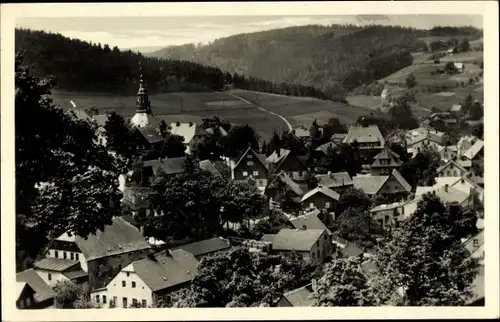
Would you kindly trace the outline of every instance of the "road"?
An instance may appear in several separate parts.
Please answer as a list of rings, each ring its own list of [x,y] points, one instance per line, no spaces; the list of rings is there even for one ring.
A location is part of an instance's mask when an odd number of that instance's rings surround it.
[[[287,119],[282,116],[278,114],[268,110],[264,108],[263,107],[249,101],[233,93],[230,93],[228,94],[248,104],[256,106],[258,109],[262,111],[273,115],[278,117],[285,122],[290,132],[291,130],[292,132],[293,128],[292,126]]]

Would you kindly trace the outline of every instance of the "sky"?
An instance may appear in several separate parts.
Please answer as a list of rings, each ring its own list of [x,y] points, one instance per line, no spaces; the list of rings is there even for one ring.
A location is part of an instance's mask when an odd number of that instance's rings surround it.
[[[357,15],[332,15],[326,16],[231,16],[143,17],[101,17],[27,18],[21,18],[16,21],[16,26],[20,27],[59,33],[67,37],[117,46],[121,49],[133,49],[149,51],[169,46],[193,43],[201,43],[205,44],[215,39],[242,33],[248,33],[287,27],[314,24],[322,25],[339,24],[352,24],[365,25],[369,24],[396,25],[426,29],[436,26],[473,26],[482,29],[482,17],[478,15]]]

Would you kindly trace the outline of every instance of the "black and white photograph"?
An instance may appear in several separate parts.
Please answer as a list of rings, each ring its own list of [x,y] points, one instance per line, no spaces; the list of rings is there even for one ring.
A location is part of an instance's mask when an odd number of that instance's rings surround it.
[[[85,320],[85,312],[104,310],[111,319],[154,309],[174,309],[182,319],[185,308],[311,309],[318,307],[397,307],[469,307],[463,313],[488,308],[493,317],[499,315],[498,210],[498,18],[483,14],[498,12],[497,2],[477,2],[476,11],[451,12],[461,2],[445,2],[451,11],[383,13],[354,5],[345,15],[330,2],[311,3],[312,12],[306,2],[286,6],[276,3],[276,11],[265,9],[268,4],[177,3],[175,13],[188,6],[183,15],[169,13],[168,3],[122,4],[127,12],[103,8],[119,4],[65,4],[66,12],[58,14],[60,3],[34,10],[36,4],[25,4],[25,15],[18,5],[6,49],[6,30],[2,24],[2,251],[11,250],[2,257],[2,302],[14,316],[24,312],[40,314],[68,309],[88,309],[70,317]],[[366,3],[369,8],[391,7],[390,2]],[[197,6],[212,14],[189,12]],[[2,20],[11,5],[2,5]]]

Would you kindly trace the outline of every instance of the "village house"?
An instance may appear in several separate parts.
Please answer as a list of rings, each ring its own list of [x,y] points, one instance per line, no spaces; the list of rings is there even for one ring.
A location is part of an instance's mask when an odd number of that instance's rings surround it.
[[[174,175],[184,173],[184,163],[187,159],[184,157],[178,157],[176,158],[171,158],[157,159],[144,161],[142,165],[141,182],[148,183],[161,171],[163,173],[167,175]]]
[[[315,175],[315,179],[317,180],[317,184],[335,191],[340,194],[347,189],[353,186],[353,180],[347,172],[341,172],[333,173],[329,171],[327,174]]]
[[[333,250],[332,240],[327,230],[309,229],[291,229],[283,228],[276,235],[266,234],[262,237],[262,241],[267,241],[272,243],[272,253],[283,255],[288,255],[293,252],[300,256],[305,260],[315,263],[318,263],[323,261],[330,256]]]
[[[411,193],[411,187],[409,183],[405,180],[397,170],[393,170],[391,174],[382,176],[364,175],[360,175],[353,177],[354,188],[362,190],[366,194],[371,197],[379,196],[384,196],[403,195]]]
[[[373,219],[377,222],[383,227],[387,229],[393,227],[398,227],[403,220],[405,219],[404,214],[404,207],[405,201],[401,202],[397,202],[390,204],[385,204],[379,205],[371,209],[370,208],[370,213]]]
[[[307,173],[308,169],[306,163],[304,159],[296,155],[292,154],[290,150],[280,148],[275,151],[265,159],[268,169],[272,169],[276,173],[283,171],[293,180],[298,182],[307,180]]]
[[[90,289],[95,289],[103,286],[119,272],[124,267],[132,262],[146,257],[151,247],[138,229],[119,217],[113,217],[111,225],[106,226],[103,231],[98,230],[93,234],[88,235],[86,239],[78,236],[65,233],[54,239],[49,246],[46,256],[47,258],[66,259],[78,261],[82,270],[87,272]],[[43,273],[40,271],[38,275],[47,274],[43,279],[49,281],[49,274],[54,274],[47,271]]]
[[[484,201],[484,189],[471,179],[466,176],[460,177],[436,177],[435,179],[436,183],[432,186],[417,186],[415,194],[416,196],[424,194],[441,188],[447,185],[453,188],[468,194],[476,193],[481,201]]]
[[[342,143],[345,138],[347,135],[347,133],[334,133],[331,137],[331,141],[337,145]]]
[[[468,171],[463,166],[458,163],[458,161],[450,160],[445,164],[440,167],[436,170],[436,173],[438,177],[461,177],[466,175]]]
[[[312,296],[314,289],[313,282],[304,286],[288,292],[284,293],[277,303],[276,307],[309,307],[313,306],[313,300]]]
[[[454,62],[453,64],[456,69],[459,73],[463,73],[465,69],[465,64],[460,62]]]
[[[479,139],[479,138],[469,134],[470,135],[463,136],[460,138],[457,144],[458,152],[459,156],[463,154],[475,144]]]
[[[484,142],[481,140],[477,139],[473,145],[471,146],[461,154],[461,156],[471,161],[475,161],[480,160],[485,157],[484,156]]]
[[[63,258],[47,257],[37,261],[33,264],[33,268],[46,284],[52,287],[59,281],[72,281],[78,284],[86,283],[88,277],[87,273],[81,267],[78,253],[70,253],[70,258]]]
[[[300,202],[303,209],[313,209],[324,210],[329,212],[332,211],[340,198],[340,194],[329,188],[320,185],[303,195]]]
[[[402,163],[398,154],[393,151],[386,145],[380,153],[375,156],[374,161],[371,166],[371,174],[375,176],[382,175],[389,175],[394,170],[399,169]]]
[[[132,307],[149,307],[160,301],[168,301],[169,294],[180,289],[188,286],[198,273],[198,260],[191,254],[182,250],[176,250],[174,251],[167,251],[163,254],[154,254],[140,260],[134,261],[123,268],[105,287],[93,290],[91,294],[91,298],[92,302],[101,307],[107,308],[110,307],[125,308]]]
[[[451,146],[439,146],[437,149],[437,151],[440,155],[441,159],[445,161],[446,162],[451,160],[455,160],[458,156],[458,150],[457,146],[453,145],[449,145]]]
[[[465,108],[460,104],[453,104],[451,108],[450,109],[450,113],[455,117],[460,117],[465,114]]]
[[[427,130],[422,133],[419,131],[414,131],[418,134],[412,135],[407,138],[407,145],[408,149],[411,149],[418,152],[425,147],[431,147],[437,150],[440,147],[446,146],[448,142],[448,137],[445,133],[437,131],[431,130]]]
[[[484,229],[480,231],[475,235],[463,241],[463,246],[467,249],[470,254],[470,257],[479,259],[480,260],[480,264],[483,264],[484,256]]]
[[[28,269],[16,274],[16,286],[17,284],[16,305],[18,309],[37,309],[54,308],[54,301],[56,294],[50,286],[46,284],[36,271],[33,269]]]
[[[358,125],[350,127],[350,128],[346,137],[344,138],[343,143],[348,144],[352,144],[357,142],[363,159],[366,164],[371,164],[373,161],[373,157],[380,153],[385,145],[385,140],[377,125],[361,126]]]
[[[331,153],[335,149],[337,145],[333,142],[328,142],[326,143],[321,145],[312,152],[312,156],[313,162],[315,166],[315,170],[318,171],[320,170],[320,165],[325,165],[329,163],[331,158],[330,152]]]
[[[223,251],[231,249],[231,244],[229,240],[219,237],[212,238],[187,244],[179,246],[174,247],[170,250],[174,251],[179,249],[187,252],[193,255],[197,260],[201,260],[203,257],[217,253]]]
[[[164,140],[158,131],[154,128],[150,126],[143,127],[137,127],[133,130],[132,134],[132,138],[137,147],[142,150],[145,151],[153,149],[160,149]]]
[[[267,164],[265,160],[265,156],[257,153],[249,147],[242,155],[237,162],[230,160],[231,174],[231,179],[237,181],[248,181],[250,177],[254,180],[256,185],[259,190],[264,191],[268,181],[268,169]]]
[[[186,153],[190,155],[193,145],[197,143],[202,138],[205,136],[210,135],[208,132],[199,125],[192,122],[186,123],[175,122],[170,124],[170,132],[172,135],[176,135],[180,136],[184,138],[184,144],[186,147]]]
[[[330,236],[333,233],[326,227],[333,225],[335,217],[325,212],[321,212],[320,210],[316,209],[311,212],[295,217],[290,218],[290,223],[297,229],[310,229],[327,230],[327,232]]]
[[[278,203],[288,198],[295,203],[300,204],[301,197],[304,195],[304,192],[298,184],[292,180],[289,175],[285,171],[281,171],[270,181],[266,188],[265,193],[269,199],[270,203]]]

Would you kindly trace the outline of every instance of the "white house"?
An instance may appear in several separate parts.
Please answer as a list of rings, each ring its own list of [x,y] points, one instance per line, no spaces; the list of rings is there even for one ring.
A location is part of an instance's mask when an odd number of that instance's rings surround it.
[[[436,172],[438,177],[461,177],[466,175],[468,171],[461,165],[458,162],[451,160],[445,164],[438,168]]]
[[[149,307],[160,299],[166,300],[167,296],[171,292],[187,286],[194,278],[199,273],[197,268],[199,263],[193,255],[181,249],[173,251],[165,251],[167,253],[151,255],[144,259],[130,263],[119,272],[105,287],[94,290],[91,294],[91,300],[96,304],[102,307],[109,307],[126,308],[131,306],[136,307]]]

